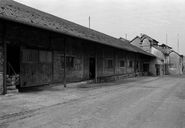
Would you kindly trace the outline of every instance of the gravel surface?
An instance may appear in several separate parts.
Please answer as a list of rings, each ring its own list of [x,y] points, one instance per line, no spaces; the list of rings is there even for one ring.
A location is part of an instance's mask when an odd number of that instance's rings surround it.
[[[153,77],[142,77],[108,83],[99,84],[83,87],[69,88],[65,89],[60,86],[46,87],[45,88],[23,93],[4,96],[0,96],[0,128],[185,128],[185,76],[166,76],[161,78]]]

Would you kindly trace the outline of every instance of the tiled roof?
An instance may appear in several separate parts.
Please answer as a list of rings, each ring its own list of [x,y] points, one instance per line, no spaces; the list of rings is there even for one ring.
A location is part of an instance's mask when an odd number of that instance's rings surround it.
[[[121,41],[118,39],[102,33],[82,26],[64,19],[57,17],[52,15],[27,6],[19,3],[12,0],[0,0],[0,18],[10,20],[15,22],[19,22],[25,24],[37,27],[44,29],[61,33],[67,35],[88,40],[113,47],[133,52],[144,54],[150,56],[154,56],[139,50],[135,49],[131,44]]]
[[[166,48],[172,49],[173,48],[165,44],[161,44],[160,46]]]
[[[131,40],[130,43],[132,43],[135,39],[139,38],[140,40],[142,39],[138,36],[137,36]]]
[[[177,52],[173,50],[170,50],[172,51],[168,54],[173,53],[175,53],[180,56],[183,57],[183,55],[182,55]]]
[[[171,53],[172,50],[168,49],[164,49],[158,46],[152,46],[155,48],[162,52],[162,53],[167,55]]]
[[[150,56],[154,56],[154,55],[143,50],[142,49],[135,46],[131,44],[133,49],[136,51],[137,51],[142,54],[145,54]],[[126,43],[130,45],[130,41],[123,38],[120,38],[121,42],[122,40],[125,45]]]
[[[142,42],[145,38],[149,38],[147,39],[151,40],[157,44],[160,43],[158,41],[145,34],[142,34],[141,39]]]

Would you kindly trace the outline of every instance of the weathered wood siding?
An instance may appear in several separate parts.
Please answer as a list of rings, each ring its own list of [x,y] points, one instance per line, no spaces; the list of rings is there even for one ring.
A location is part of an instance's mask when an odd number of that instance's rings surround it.
[[[39,50],[23,48],[21,50],[22,57],[21,58],[20,69],[21,81],[21,85],[25,87],[28,86],[34,86],[42,84],[46,84],[51,83],[52,79],[52,53],[51,51]]]
[[[71,68],[69,64],[66,64],[66,77],[67,81],[71,81],[69,82],[75,81],[79,81],[83,79],[83,52],[82,48],[83,50],[82,43],[81,44],[80,40],[76,39],[76,40],[73,38],[66,38],[66,63],[68,63],[68,59],[70,62],[70,58],[73,62],[73,64]]]
[[[63,82],[64,74],[63,76],[64,72],[64,56],[63,52],[58,51],[54,51],[53,58],[53,81],[56,82]]]
[[[131,74],[135,74],[143,71],[143,56],[138,54],[114,48],[109,46],[98,44],[97,43],[72,37],[59,34],[52,32],[22,25],[21,24],[9,23],[7,30],[6,40],[9,44],[13,43],[17,43],[21,48],[21,57],[20,68],[21,86],[23,87],[32,86],[50,83],[61,82],[61,84],[64,80],[64,51],[66,54],[66,76],[67,82],[71,82],[85,80],[89,79],[89,59],[93,57],[96,61],[96,76],[99,77],[114,76]],[[1,25],[0,28],[1,31]]]

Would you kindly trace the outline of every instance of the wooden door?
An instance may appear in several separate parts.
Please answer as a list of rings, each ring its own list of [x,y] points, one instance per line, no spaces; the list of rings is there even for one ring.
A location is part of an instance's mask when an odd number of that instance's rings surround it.
[[[52,80],[52,53],[51,51],[47,51],[34,49],[28,49],[22,48],[21,51],[22,56],[21,58],[20,71],[20,75],[21,87],[25,87],[41,85],[50,83]]]

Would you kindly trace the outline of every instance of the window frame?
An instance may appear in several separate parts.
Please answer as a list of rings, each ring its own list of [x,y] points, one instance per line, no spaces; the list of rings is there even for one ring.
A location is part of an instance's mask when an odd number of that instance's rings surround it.
[[[131,60],[129,60],[129,68],[133,68],[133,61]]]
[[[119,66],[120,68],[124,68],[125,66],[125,60],[120,60],[119,62]],[[124,63],[121,63],[122,62]],[[123,65],[122,66],[122,64],[123,64]]]
[[[114,65],[113,64],[113,59],[111,58],[106,58],[105,63],[105,68],[108,69],[113,69]],[[111,63],[112,64],[109,63],[110,61]]]
[[[75,65],[75,57],[73,56],[66,56],[66,69],[70,69],[68,70],[74,69]],[[62,69],[64,69],[64,65],[65,61],[64,60],[64,56],[62,56],[60,57],[61,61],[61,65]],[[71,62],[68,61],[71,59]]]

